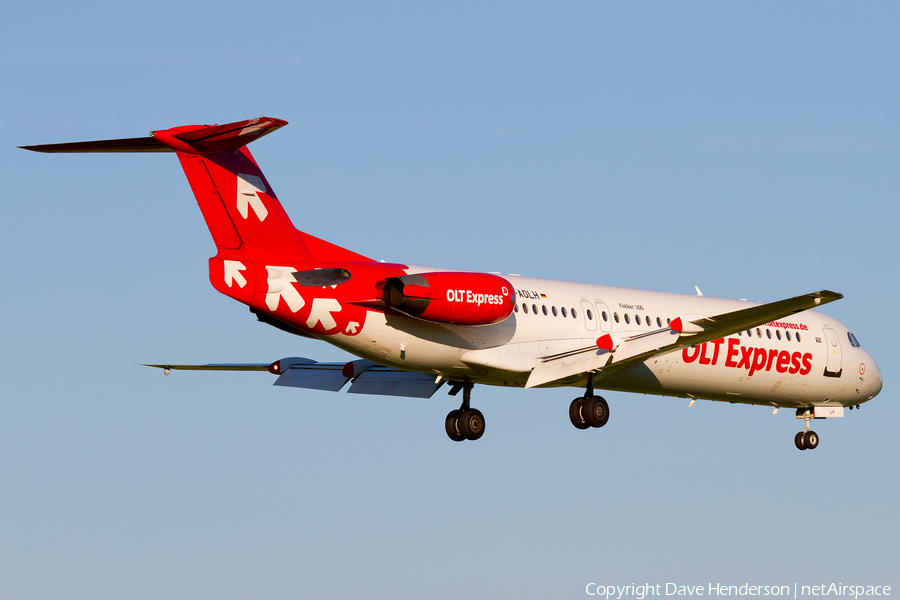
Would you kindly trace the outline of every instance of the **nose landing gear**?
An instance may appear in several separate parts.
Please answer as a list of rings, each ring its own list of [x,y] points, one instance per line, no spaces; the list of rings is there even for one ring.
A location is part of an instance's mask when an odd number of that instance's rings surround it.
[[[797,409],[796,418],[800,419],[804,419],[806,423],[804,431],[798,432],[795,436],[794,441],[795,445],[799,450],[814,449],[819,445],[819,438],[816,432],[810,430],[810,422],[813,417],[813,413],[811,409]]]
[[[479,410],[470,407],[471,391],[474,384],[466,383],[461,385],[463,392],[463,400],[460,408],[449,412],[445,420],[445,431],[452,441],[476,440],[483,436],[485,425],[484,415]]]
[[[575,427],[582,430],[592,427],[598,428],[603,426],[609,421],[609,406],[605,399],[599,396],[595,396],[593,387],[594,377],[594,373],[589,373],[587,387],[584,396],[573,400],[569,408],[569,414],[570,420]]]

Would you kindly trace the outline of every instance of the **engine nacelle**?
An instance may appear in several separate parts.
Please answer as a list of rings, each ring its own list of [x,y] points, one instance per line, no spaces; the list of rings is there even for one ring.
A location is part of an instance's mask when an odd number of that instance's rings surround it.
[[[437,323],[461,325],[487,325],[500,322],[508,318],[513,311],[515,303],[515,293],[512,285],[503,278],[492,274],[456,272],[434,272],[390,278],[384,282],[383,299],[386,306],[409,316]]]

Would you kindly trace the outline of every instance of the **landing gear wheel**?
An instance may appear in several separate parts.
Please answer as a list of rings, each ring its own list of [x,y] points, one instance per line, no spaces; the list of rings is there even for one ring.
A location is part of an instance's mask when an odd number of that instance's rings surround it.
[[[818,446],[819,440],[818,436],[815,432],[810,430],[804,433],[803,438],[803,443],[807,449],[814,449]]]
[[[597,428],[602,427],[609,421],[609,408],[607,403],[604,398],[597,396],[593,396],[586,398],[581,412],[585,422],[591,426]]]
[[[796,434],[794,439],[795,445],[799,450],[806,450],[806,446],[804,440],[805,432],[801,431]]]
[[[459,417],[462,411],[457,409],[449,412],[445,420],[445,429],[448,436],[452,441],[459,442],[463,441],[466,438],[460,433],[459,426]]]
[[[575,398],[570,405],[569,412],[570,421],[576,428],[582,430],[590,428],[590,424],[585,421],[582,415],[582,412],[584,404],[584,398]]]
[[[477,409],[470,409],[462,412],[458,419],[458,427],[459,433],[469,440],[476,440],[483,436],[485,428],[485,422],[482,413]]]

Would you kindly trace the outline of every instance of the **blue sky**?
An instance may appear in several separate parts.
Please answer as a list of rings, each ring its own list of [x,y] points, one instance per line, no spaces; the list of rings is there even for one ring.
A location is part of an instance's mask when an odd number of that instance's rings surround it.
[[[504,4],[232,3],[47,3],[3,6],[0,154],[7,198],[0,234],[4,271],[0,324],[0,596],[14,598],[399,598],[583,598],[586,583],[866,584],[899,586],[898,570],[896,350],[893,301],[900,293],[896,267],[900,144],[899,9],[890,3],[638,3]],[[846,296],[825,310],[849,326],[883,369],[884,391],[861,411],[815,425],[823,441],[815,453],[794,450],[795,418],[762,408],[609,393],[612,417],[604,430],[579,432],[568,423],[566,408],[578,390],[475,389],[474,402],[486,415],[487,433],[478,443],[454,444],[443,433],[443,417],[456,401],[442,393],[423,401],[272,388],[268,374],[176,374],[166,377],[137,363],[269,361],[290,355],[344,361],[343,352],[257,323],[244,307],[216,293],[207,282],[206,261],[215,251],[176,159],[170,155],[36,155],[16,145],[134,136],[181,124],[223,122],[264,115],[287,119],[291,125],[253,145],[254,154],[299,228],[379,259],[682,292],[770,301],[828,287]]]

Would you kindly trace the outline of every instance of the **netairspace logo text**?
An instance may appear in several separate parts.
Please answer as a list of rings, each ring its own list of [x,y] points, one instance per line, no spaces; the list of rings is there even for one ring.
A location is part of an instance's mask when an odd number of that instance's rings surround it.
[[[740,585],[727,585],[716,583],[705,585],[682,585],[673,583],[618,586],[588,583],[585,590],[588,595],[603,597],[607,600],[621,600],[625,598],[633,598],[637,600],[644,600],[648,597],[663,596],[779,596],[796,600],[804,596],[834,596],[851,597],[855,600],[867,596],[891,596],[891,587],[880,585],[846,585],[839,583],[812,585],[754,585],[747,583]]]

